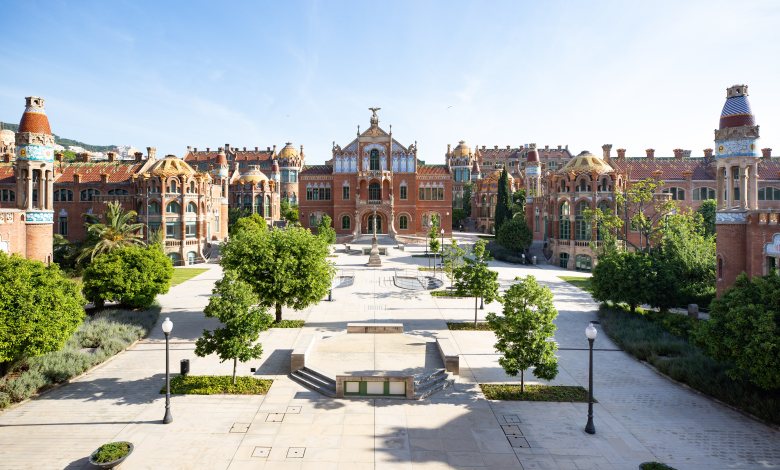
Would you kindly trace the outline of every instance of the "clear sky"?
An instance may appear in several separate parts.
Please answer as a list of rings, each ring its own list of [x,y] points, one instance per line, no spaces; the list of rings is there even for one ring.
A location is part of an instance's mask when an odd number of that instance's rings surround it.
[[[574,153],[587,149],[597,153],[604,142],[628,149],[629,156],[644,155],[644,148],[655,147],[657,156],[671,156],[674,148],[692,149],[695,156],[711,145],[728,85],[748,83],[752,108],[761,127],[761,146],[780,150],[780,1],[477,1],[190,1],[97,1],[49,2],[8,0],[2,3],[4,72],[0,84],[0,121],[19,122],[26,95],[43,95],[54,133],[93,144],[130,144],[137,147],[156,146],[159,153],[182,155],[187,146],[283,146],[286,141],[304,145],[308,164],[328,160],[333,140],[345,146],[369,120],[368,106],[380,106],[380,124],[405,145],[417,140],[421,158],[430,163],[443,162],[447,144],[463,139],[472,145],[568,144]]]

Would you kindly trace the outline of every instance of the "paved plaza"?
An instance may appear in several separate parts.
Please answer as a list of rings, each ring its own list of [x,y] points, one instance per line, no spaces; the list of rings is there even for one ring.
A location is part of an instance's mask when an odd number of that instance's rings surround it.
[[[434,298],[427,291],[404,290],[393,285],[394,271],[428,263],[426,259],[411,256],[422,247],[388,251],[381,268],[365,268],[368,256],[338,252],[333,260],[341,270],[354,272],[354,283],[334,289],[332,302],[325,301],[302,312],[284,311],[285,318],[306,319],[304,329],[272,329],[262,334],[263,359],[240,365],[239,373],[275,379],[267,396],[174,396],[172,402],[173,424],[161,425],[164,409],[164,341],[158,325],[150,337],[65,386],[0,413],[0,468],[89,468],[86,457],[102,443],[115,440],[131,440],[136,448],[122,469],[447,469],[636,469],[641,462],[657,460],[683,469],[780,469],[780,433],[665,378],[621,351],[600,331],[595,351],[595,436],[583,433],[588,405],[579,403],[491,402],[482,397],[477,383],[517,381],[503,374],[492,346],[495,340],[492,332],[448,331],[445,322],[473,320],[473,300]],[[316,334],[337,339],[322,344],[316,367],[336,372],[393,366],[393,358],[382,354],[387,348],[372,342],[361,357],[345,358],[337,336],[344,332],[348,322],[403,322],[409,343],[410,358],[396,360],[419,368],[436,359],[426,354],[426,342],[449,336],[461,354],[460,373],[454,386],[421,401],[393,399],[330,399],[302,387],[288,378],[290,353],[300,335]],[[583,332],[598,307],[587,294],[556,277],[567,272],[553,267],[520,267],[492,261],[504,288],[517,276],[534,275],[553,290],[558,311],[559,375],[552,383],[587,386],[587,341]],[[221,270],[214,265],[208,271],[176,287],[158,299],[173,322],[171,362],[174,371],[182,358],[190,358],[192,374],[230,374],[231,363],[220,363],[216,357],[201,358],[194,356],[194,340],[217,323],[201,314]],[[480,317],[501,307],[496,302],[479,311]]]

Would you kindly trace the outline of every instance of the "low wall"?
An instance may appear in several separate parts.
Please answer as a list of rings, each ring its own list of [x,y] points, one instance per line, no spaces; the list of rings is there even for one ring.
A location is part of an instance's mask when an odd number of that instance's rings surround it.
[[[347,323],[347,333],[402,333],[404,332],[402,323]]]
[[[290,365],[290,372],[294,372],[305,367],[307,355],[312,351],[316,340],[316,335],[302,335],[296,342],[293,350],[291,354]]]
[[[440,354],[445,367],[445,370],[459,376],[459,354],[450,338],[437,338],[436,342],[437,344],[437,348]]]

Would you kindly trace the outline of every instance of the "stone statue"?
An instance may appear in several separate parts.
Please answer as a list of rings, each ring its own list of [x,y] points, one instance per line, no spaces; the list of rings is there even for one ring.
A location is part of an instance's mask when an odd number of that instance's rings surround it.
[[[378,125],[378,119],[377,112],[382,108],[376,107],[370,107],[369,110],[372,111],[372,115],[370,121],[372,126],[374,127]]]

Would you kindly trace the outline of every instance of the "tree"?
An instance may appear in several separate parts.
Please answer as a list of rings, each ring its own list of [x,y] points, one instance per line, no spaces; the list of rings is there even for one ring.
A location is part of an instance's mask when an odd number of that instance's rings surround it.
[[[137,213],[132,210],[124,211],[119,201],[108,202],[105,217],[106,223],[100,223],[93,220],[87,222],[88,241],[78,258],[79,262],[86,259],[93,260],[97,256],[123,247],[144,245],[141,231],[144,224],[136,222]]]
[[[652,285],[652,265],[650,255],[640,252],[629,252],[615,251],[601,256],[598,263],[594,269],[591,280],[591,291],[594,299],[601,302],[610,301],[616,303],[625,303],[629,305],[631,312],[635,312],[637,307],[647,302]]]
[[[282,217],[291,223],[299,223],[299,211],[297,205],[294,205],[283,199],[280,204],[280,210]]]
[[[86,298],[94,303],[97,308],[102,308],[106,300],[115,301],[124,306],[135,308],[149,308],[157,295],[168,291],[173,271],[171,260],[156,246],[141,247],[127,246],[96,257],[84,271],[83,282],[83,291]]]
[[[221,265],[227,270],[234,270],[239,278],[251,285],[262,306],[275,308],[276,322],[282,321],[282,307],[286,306],[299,310],[318,302],[328,293],[335,270],[332,264],[328,262],[329,249],[326,243],[307,229],[299,227],[286,227],[288,228],[267,230],[251,229],[238,231],[222,248],[222,258]]]
[[[748,278],[743,272],[736,280],[733,286],[711,303],[710,318],[707,322],[699,322],[694,332],[695,339],[713,358],[730,364],[731,368],[728,373],[732,378],[746,380],[765,390],[773,390],[780,389],[780,278],[774,273],[764,277]]]
[[[640,245],[645,244],[641,248],[645,251],[649,251],[653,243],[658,241],[658,235],[662,227],[663,220],[677,209],[677,205],[675,201],[668,197],[658,194],[659,189],[663,187],[664,182],[652,178],[648,178],[631,184],[626,193],[625,199],[619,194],[618,205],[626,204],[625,211],[628,215],[631,227],[640,233]]]
[[[716,217],[717,205],[716,201],[712,199],[709,199],[702,202],[696,212],[700,214],[703,218],[704,235],[715,235],[716,231]]]
[[[428,245],[432,253],[438,253],[440,248],[439,235],[440,226],[438,217],[432,217],[430,227],[428,231]]]
[[[469,182],[463,185],[464,190],[462,204],[462,208],[465,212],[466,218],[470,217],[472,208],[471,203],[473,188],[473,183]]]
[[[323,239],[327,244],[332,244],[336,242],[336,232],[332,225],[332,220],[329,215],[325,214],[320,220],[317,227],[317,235]]]
[[[518,252],[523,252],[531,245],[532,239],[532,233],[524,217],[519,218],[513,218],[505,222],[498,231],[496,239],[499,244],[505,248]]]
[[[231,228],[231,235],[239,231],[248,229],[265,231],[268,229],[268,225],[265,219],[256,213],[251,213],[244,217],[237,219],[235,223]]]
[[[451,289],[453,285],[455,270],[463,264],[463,257],[465,254],[465,250],[460,247],[455,239],[451,239],[451,244],[443,250],[443,263],[444,271],[451,280]]]
[[[228,224],[229,234],[233,235],[234,225],[242,218],[248,217],[252,214],[251,210],[238,207],[232,207],[228,209]]]
[[[7,365],[24,357],[31,357],[60,349],[84,319],[84,299],[75,283],[64,276],[56,264],[46,266],[38,261],[28,260],[16,255],[9,256],[0,250],[0,326],[0,375],[4,374]]]
[[[486,248],[486,244],[484,240],[480,240],[475,243],[473,248],[471,257],[464,258],[464,264],[454,270],[456,280],[455,285],[456,291],[458,295],[471,297],[475,297],[475,318],[474,320],[475,328],[477,323],[478,309],[477,303],[480,296],[486,302],[491,302],[495,300],[499,300],[498,290],[499,286],[497,279],[498,273],[489,269],[488,262],[490,259],[490,255]]]
[[[76,267],[76,258],[78,255],[78,248],[73,244],[68,241],[65,237],[60,234],[54,234],[53,239],[53,260],[64,270],[70,270]]]
[[[197,339],[195,352],[200,358],[216,352],[221,362],[233,359],[232,383],[236,385],[236,371],[238,361],[244,362],[262,357],[262,345],[255,342],[261,332],[268,329],[274,318],[264,308],[257,306],[259,300],[249,284],[241,280],[232,271],[225,271],[223,279],[217,282],[212,292],[214,293],[204,311],[205,316],[217,318],[223,326],[212,331],[204,330],[201,338]]]
[[[525,189],[519,189],[512,194],[510,209],[513,218],[525,218],[525,213],[526,193]]]
[[[595,241],[591,241],[591,248],[600,257],[607,253],[613,252],[619,249],[620,245],[618,241],[620,237],[620,231],[624,224],[623,220],[610,208],[603,209],[598,207],[595,209],[586,209],[584,212],[585,219],[589,226],[595,226],[597,230],[597,240],[601,242],[600,244]]]
[[[492,312],[487,315],[487,320],[497,339],[494,348],[503,355],[498,361],[509,376],[521,375],[521,393],[524,393],[524,370],[534,366],[533,374],[538,378],[552,381],[557,375],[558,369],[556,355],[557,345],[552,339],[556,330],[554,320],[558,313],[553,304],[553,295],[549,288],[538,284],[533,276],[529,276],[524,279],[514,278],[517,282],[508,289],[503,298],[503,317]]]
[[[510,206],[509,194],[510,190],[508,178],[508,174],[505,167],[502,171],[498,181],[497,201],[495,210],[494,223],[494,229],[497,234],[504,222],[512,217],[512,213]]]

